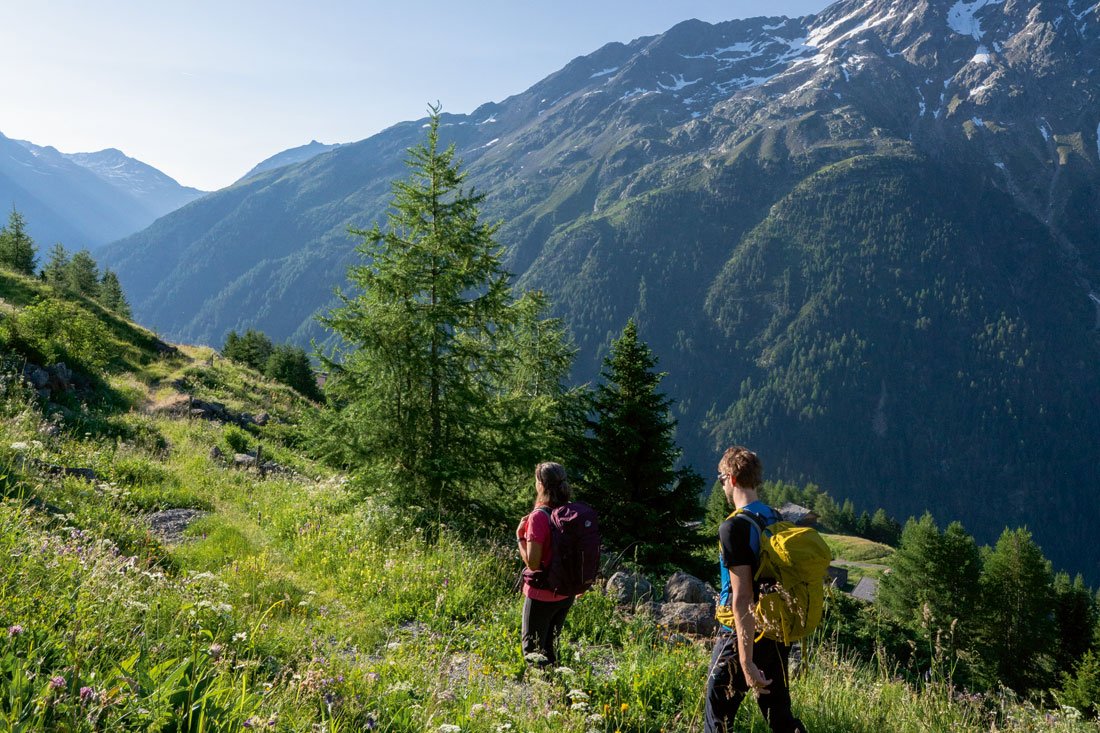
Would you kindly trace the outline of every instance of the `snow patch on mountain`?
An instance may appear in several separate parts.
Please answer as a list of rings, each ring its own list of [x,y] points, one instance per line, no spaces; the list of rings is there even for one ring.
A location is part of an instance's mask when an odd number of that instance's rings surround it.
[[[615,66],[617,67],[612,67],[603,69],[599,71],[593,73],[589,78],[597,78],[608,75],[612,74],[617,71],[618,71],[619,67]]]
[[[702,80],[702,77],[690,81],[686,81],[683,75],[679,74],[671,75],[674,83],[671,85],[666,85],[658,82],[658,85],[663,89],[671,91],[678,91],[688,86],[693,85]]]
[[[960,35],[969,36],[979,42],[983,40],[983,34],[980,23],[976,16],[977,12],[988,5],[1001,4],[1005,0],[974,0],[970,3],[960,0],[948,11],[947,23],[949,28]]]

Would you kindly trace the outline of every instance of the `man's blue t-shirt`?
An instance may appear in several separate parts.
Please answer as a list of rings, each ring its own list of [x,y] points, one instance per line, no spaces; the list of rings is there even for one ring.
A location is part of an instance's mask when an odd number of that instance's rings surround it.
[[[719,540],[720,548],[719,559],[721,588],[718,605],[727,606],[732,605],[732,590],[730,568],[740,565],[750,565],[754,577],[759,566],[760,540],[760,531],[755,521],[748,517],[726,519],[719,528]],[[746,505],[743,509],[763,517],[768,525],[780,520],[772,508],[758,500]],[[754,585],[754,596],[757,589]]]

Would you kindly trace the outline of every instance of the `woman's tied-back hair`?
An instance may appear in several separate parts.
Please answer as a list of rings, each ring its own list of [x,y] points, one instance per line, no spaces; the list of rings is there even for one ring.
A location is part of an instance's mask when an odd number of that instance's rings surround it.
[[[718,465],[719,473],[727,473],[734,477],[738,485],[747,489],[756,489],[762,484],[762,465],[756,454],[743,446],[733,446],[726,450]]]
[[[545,499],[553,506],[561,506],[571,501],[571,488],[569,484],[565,468],[561,464],[554,462],[542,462],[536,468],[536,477],[543,487],[546,494]]]

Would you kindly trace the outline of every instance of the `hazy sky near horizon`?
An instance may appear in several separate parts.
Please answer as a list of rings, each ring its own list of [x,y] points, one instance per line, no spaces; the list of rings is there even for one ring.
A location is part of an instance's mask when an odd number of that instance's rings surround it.
[[[605,0],[538,2],[499,0],[396,2],[389,0],[317,0],[309,4],[279,0],[191,0],[179,3],[116,0],[96,4],[73,0],[19,0],[5,4],[0,40],[1,134],[72,153],[116,148],[167,173],[181,183],[210,191],[231,184],[264,158],[315,139],[326,143],[359,141],[399,121],[423,117],[428,103],[439,100],[447,112],[462,113],[520,92],[571,61],[610,42],[657,34],[690,17],[712,22],[765,15],[797,16],[822,10],[828,0]]]

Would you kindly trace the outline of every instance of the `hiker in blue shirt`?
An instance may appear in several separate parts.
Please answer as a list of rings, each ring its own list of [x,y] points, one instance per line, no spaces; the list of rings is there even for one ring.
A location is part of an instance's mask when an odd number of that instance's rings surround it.
[[[755,575],[760,563],[760,531],[755,521],[746,516],[726,518],[719,530],[721,589],[717,616],[721,625],[712,655],[706,691],[705,730],[709,733],[723,733],[732,729],[734,717],[746,693],[751,690],[771,730],[780,733],[806,733],[805,726],[792,714],[788,674],[789,646],[768,638],[757,639],[757,628],[753,610],[760,591]],[[780,519],[771,508],[759,500],[757,491],[762,482],[762,466],[756,454],[744,447],[734,446],[726,451],[718,465],[719,477],[729,505],[761,516],[767,526]]]

